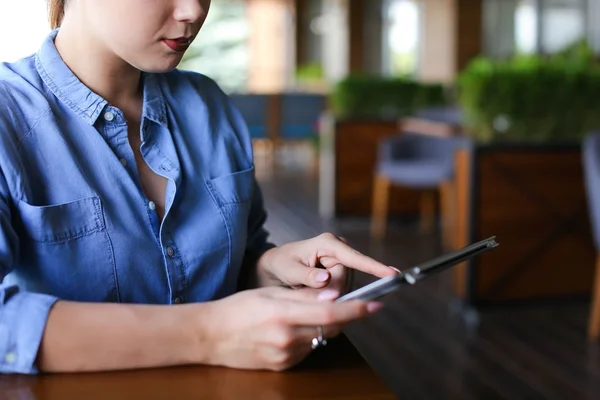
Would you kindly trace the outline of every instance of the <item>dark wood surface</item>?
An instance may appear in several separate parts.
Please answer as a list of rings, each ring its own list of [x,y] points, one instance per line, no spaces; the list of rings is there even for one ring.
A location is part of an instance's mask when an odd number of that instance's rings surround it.
[[[473,152],[473,173],[467,168],[456,168],[462,174],[468,174],[474,177],[470,185],[459,185],[461,200],[456,202],[460,210],[462,226],[457,226],[457,236],[463,240],[459,247],[480,238],[496,235],[502,245],[492,254],[487,254],[473,261],[468,273],[461,279],[467,279],[467,298],[479,302],[545,300],[563,297],[590,296],[595,269],[596,253],[592,238],[583,178],[580,149],[576,147],[528,148],[490,147]],[[469,197],[473,204],[464,202]]]
[[[343,335],[330,341],[327,347],[316,350],[302,363],[291,370],[283,372],[251,371],[206,367],[187,367],[103,373],[32,376],[0,376],[0,399],[30,400],[105,399],[115,400],[136,398],[143,399],[265,399],[269,400],[290,399],[390,399],[396,398],[370,368],[348,339]]]
[[[600,399],[600,346],[587,342],[586,335],[589,306],[588,301],[565,301],[503,306],[478,309],[461,309],[452,286],[452,273],[449,271],[384,297],[385,309],[364,324],[356,324],[347,330],[373,368],[400,399],[570,399]],[[373,241],[369,235],[370,220],[364,217],[340,218],[328,221],[320,219],[317,212],[318,196],[316,175],[303,169],[299,161],[273,167],[268,164],[259,168],[269,216],[267,226],[278,243],[311,237],[323,231],[330,231],[347,239],[355,248],[384,262],[402,269],[436,256],[442,251],[436,235],[419,233],[417,222],[400,217],[391,219],[387,237],[381,241]],[[504,251],[511,251],[512,244],[507,240]],[[359,284],[372,280],[360,275]]]

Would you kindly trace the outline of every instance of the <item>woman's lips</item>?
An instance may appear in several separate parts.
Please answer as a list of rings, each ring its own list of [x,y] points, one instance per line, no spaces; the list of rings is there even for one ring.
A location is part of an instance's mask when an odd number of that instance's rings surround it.
[[[184,38],[171,39],[167,39],[163,40],[168,47],[172,50],[178,52],[182,52],[186,50],[187,50],[191,43],[191,40],[188,38],[182,37]]]

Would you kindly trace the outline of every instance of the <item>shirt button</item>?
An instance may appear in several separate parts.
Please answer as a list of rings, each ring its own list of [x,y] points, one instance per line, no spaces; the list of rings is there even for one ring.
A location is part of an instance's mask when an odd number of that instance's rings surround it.
[[[17,360],[17,357],[16,353],[12,352],[8,352],[5,356],[5,358],[4,360],[6,364],[15,364]]]
[[[150,201],[148,205],[149,209],[154,211],[156,208],[156,204],[152,201]]]
[[[180,298],[178,297],[174,299],[174,303],[177,304],[181,304],[182,302]]]
[[[120,159],[121,164],[125,167],[127,164],[127,160],[123,158]]]
[[[175,254],[175,250],[171,247],[167,247],[167,253],[169,257],[173,257]]]
[[[104,119],[109,122],[113,121],[115,118],[115,114],[109,111],[104,114]]]

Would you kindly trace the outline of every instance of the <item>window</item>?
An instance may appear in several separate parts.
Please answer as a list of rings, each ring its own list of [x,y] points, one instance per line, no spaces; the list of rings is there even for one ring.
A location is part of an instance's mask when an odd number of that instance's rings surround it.
[[[557,52],[582,39],[593,39],[591,34],[588,34],[588,8],[592,3],[588,0],[485,0],[484,7],[484,31],[485,51],[486,55],[493,57],[509,57],[516,53],[525,54],[549,54]]]
[[[521,0],[517,5],[515,12],[515,43],[517,53],[526,54],[531,54],[537,52],[538,40],[538,15],[536,11],[536,4],[535,0]]]
[[[586,37],[586,18],[585,1],[581,0],[548,0],[541,2],[538,10],[541,36],[539,39],[539,47],[542,53],[554,53],[573,43]]]
[[[242,0],[218,0],[212,2],[208,17],[198,36],[184,57],[179,68],[199,72],[211,77],[226,91],[243,91],[247,85],[248,78],[249,50],[247,42],[249,37],[249,26],[246,14],[246,2]]]
[[[384,39],[383,46],[383,73],[390,75],[411,75],[415,73],[417,69],[419,34],[420,27],[419,22],[420,16],[418,2],[414,0],[388,0],[384,2],[383,13],[383,35]]]
[[[0,62],[13,62],[30,55],[36,52],[44,39],[50,32],[49,22],[48,24],[46,1],[42,0],[0,0]]]

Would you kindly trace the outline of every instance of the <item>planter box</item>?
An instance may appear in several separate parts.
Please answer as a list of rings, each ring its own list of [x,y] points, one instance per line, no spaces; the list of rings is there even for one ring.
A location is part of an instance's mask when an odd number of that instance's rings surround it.
[[[450,227],[455,248],[461,247],[480,239],[495,235],[500,244],[499,248],[472,261],[464,263],[454,270],[454,287],[457,294],[471,304],[481,304],[513,301],[562,299],[587,296],[591,293],[596,255],[592,240],[585,193],[580,146],[530,145],[487,145],[458,150],[454,186],[453,222]]]
[[[400,133],[397,120],[341,120],[325,115],[321,121],[321,139],[319,168],[320,202],[319,206],[321,215],[328,218],[342,216],[369,216],[371,212],[373,181],[376,163],[378,142],[382,139]],[[417,214],[419,210],[420,191],[406,188],[394,187],[390,199],[390,215],[397,215]]]

